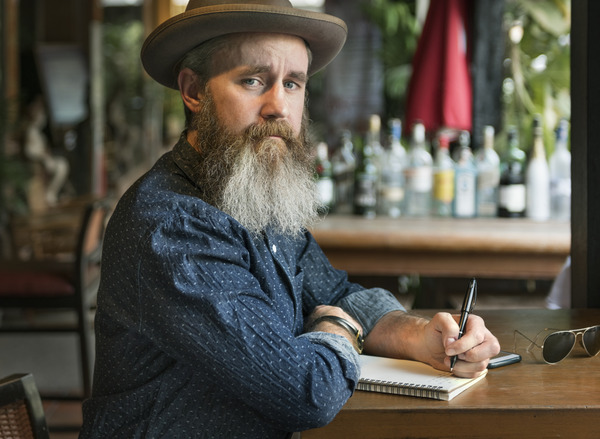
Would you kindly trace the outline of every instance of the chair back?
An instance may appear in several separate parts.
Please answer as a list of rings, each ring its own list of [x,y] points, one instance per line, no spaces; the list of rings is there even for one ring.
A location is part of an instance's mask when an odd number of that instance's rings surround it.
[[[107,199],[99,199],[87,205],[83,215],[79,234],[76,247],[76,285],[82,290],[78,292],[84,302],[90,293],[94,294],[97,290],[100,277],[100,269],[102,253],[103,238],[108,217],[111,211],[111,206]]]
[[[67,258],[62,256],[53,261],[49,259],[35,260],[0,261],[0,308],[42,309],[46,315],[57,309],[62,319],[45,323],[28,317],[14,323],[4,322],[0,325],[0,333],[45,333],[72,332],[77,334],[79,342],[80,369],[82,373],[83,391],[83,398],[91,396],[92,376],[94,357],[93,334],[93,318],[96,295],[100,280],[102,246],[105,228],[112,206],[109,199],[99,199],[87,203],[81,210],[79,222],[72,222],[71,232],[76,238],[75,246],[71,248],[71,257]],[[76,314],[76,322],[63,318],[64,310]]]
[[[32,374],[15,374],[0,380],[0,439],[48,439],[49,435],[41,399]]]

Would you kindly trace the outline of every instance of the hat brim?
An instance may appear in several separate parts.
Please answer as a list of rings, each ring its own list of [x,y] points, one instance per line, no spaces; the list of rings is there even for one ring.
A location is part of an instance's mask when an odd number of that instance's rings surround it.
[[[141,52],[142,64],[149,75],[158,82],[168,87],[177,89],[177,81],[175,67],[185,54],[205,41],[226,34],[244,32],[264,32],[289,34],[297,36],[305,40],[309,46],[312,53],[312,62],[307,74],[312,75],[326,66],[341,51],[347,36],[347,27],[341,19],[325,14],[293,8],[250,4],[231,4],[197,8],[175,16],[158,26],[147,38],[143,45]]]

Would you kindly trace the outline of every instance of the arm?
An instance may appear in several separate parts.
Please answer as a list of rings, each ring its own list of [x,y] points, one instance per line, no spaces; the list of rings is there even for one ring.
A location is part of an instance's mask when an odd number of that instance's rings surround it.
[[[364,353],[368,354],[417,360],[442,370],[450,370],[450,356],[458,354],[458,361],[453,371],[458,376],[475,376],[485,369],[488,359],[499,352],[499,342],[486,328],[482,319],[477,316],[471,315],[468,322],[466,333],[457,342],[459,328],[456,322],[458,318],[446,313],[438,313],[430,320],[408,314],[390,292],[377,288],[366,290],[358,285],[348,282],[347,275],[332,268],[327,259],[313,238],[309,236],[304,265],[310,265],[311,273],[315,272],[314,267],[323,271],[320,276],[312,276],[305,284],[309,292],[305,297],[305,304],[314,307],[320,304],[334,305],[337,309],[336,313],[342,313],[361,327],[365,338]],[[346,330],[332,326],[316,328],[318,330],[334,332],[351,339]],[[322,279],[338,279],[335,283],[323,285]]]

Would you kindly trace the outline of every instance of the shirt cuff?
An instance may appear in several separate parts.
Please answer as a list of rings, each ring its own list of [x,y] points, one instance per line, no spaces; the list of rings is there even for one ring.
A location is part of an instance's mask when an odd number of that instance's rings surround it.
[[[363,336],[365,338],[382,316],[390,312],[395,311],[406,311],[405,309],[392,294],[391,292],[381,288],[372,288],[353,293],[343,298],[336,304],[359,322],[363,329]]]
[[[316,343],[327,347],[334,351],[341,358],[343,363],[348,363],[353,367],[347,368],[351,376],[347,376],[347,378],[357,383],[359,378],[360,372],[359,355],[351,342],[346,337],[336,334],[318,331],[300,334],[300,337],[307,337],[312,343]]]

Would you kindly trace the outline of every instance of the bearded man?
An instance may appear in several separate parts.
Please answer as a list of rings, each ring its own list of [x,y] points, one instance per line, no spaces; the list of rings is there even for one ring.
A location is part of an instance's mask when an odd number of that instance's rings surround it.
[[[466,334],[458,340],[459,327],[451,314],[441,313],[428,320],[408,315],[391,293],[381,289],[367,289],[348,281],[346,274],[333,268],[307,229],[317,218],[318,203],[311,165],[311,147],[307,141],[306,87],[309,76],[325,66],[340,50],[346,38],[346,24],[333,16],[294,9],[287,0],[257,0],[234,5],[222,0],[191,0],[185,13],[166,21],[147,38],[141,58],[148,73],[163,85],[179,88],[186,111],[187,126],[178,143],[123,195],[110,221],[106,234],[96,322],[97,352],[92,398],[85,402],[82,438],[120,438],[145,437],[286,438],[293,432],[325,425],[332,420],[353,392],[360,374],[359,355],[363,350],[370,354],[419,360],[449,371],[451,356],[459,355],[453,373],[469,377],[480,375],[500,346],[479,317],[471,316]]]

